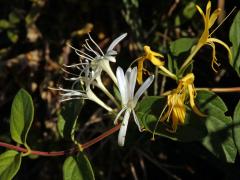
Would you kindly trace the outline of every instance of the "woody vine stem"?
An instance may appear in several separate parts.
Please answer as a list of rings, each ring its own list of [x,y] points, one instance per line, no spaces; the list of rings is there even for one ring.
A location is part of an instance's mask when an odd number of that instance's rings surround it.
[[[65,150],[61,151],[51,151],[51,152],[32,150],[29,153],[30,155],[31,154],[43,156],[57,156],[70,155],[75,153],[80,150],[83,151],[83,150],[88,148],[93,145],[105,138],[109,136],[119,130],[121,126],[121,124],[117,124],[117,125],[107,131],[99,136],[83,144],[80,144],[78,148],[77,144],[75,147]],[[28,149],[21,147],[6,143],[2,142],[0,142],[0,147],[6,147],[6,148],[14,150],[25,153],[28,153]]]

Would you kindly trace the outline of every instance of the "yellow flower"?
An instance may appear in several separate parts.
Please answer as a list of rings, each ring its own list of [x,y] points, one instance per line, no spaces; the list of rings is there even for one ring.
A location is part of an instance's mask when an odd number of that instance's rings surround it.
[[[142,84],[143,81],[142,78],[143,71],[147,71],[143,68],[143,64],[145,60],[147,60],[151,61],[152,64],[159,68],[170,77],[173,77],[171,78],[176,79],[176,76],[169,71],[163,66],[164,64],[164,62],[159,59],[165,57],[162,54],[152,51],[150,47],[148,46],[144,46],[144,50],[145,54],[141,57],[137,59],[138,63],[138,69],[137,80],[139,84]]]
[[[220,66],[219,65],[217,62],[216,56],[215,45],[214,43],[217,43],[223,46],[228,52],[230,61],[232,60],[232,55],[230,49],[228,45],[222,41],[216,38],[211,38],[211,35],[214,31],[211,33],[209,33],[209,29],[210,29],[217,19],[221,11],[221,9],[217,9],[211,14],[210,15],[211,9],[211,1],[208,1],[206,8],[206,12],[205,15],[203,11],[197,4],[196,7],[197,9],[202,16],[202,17],[204,21],[204,30],[198,42],[196,49],[200,50],[199,49],[206,44],[211,46],[213,50],[212,57],[212,67],[215,72],[216,72],[214,65]]]
[[[194,80],[194,75],[193,73],[189,73],[179,81],[179,83],[176,89],[172,90],[170,94],[168,96],[168,103],[167,101],[168,108],[167,112],[161,117],[160,121],[163,122],[167,120],[167,122],[171,116],[172,126],[172,132],[176,132],[178,124],[182,125],[185,121],[186,111],[185,103],[187,98],[185,97],[188,97],[190,104],[191,107],[196,114],[202,117],[203,117],[207,116],[201,112],[200,111],[196,106],[194,100],[196,96],[196,91],[193,84]]]
[[[164,64],[165,63],[158,58],[163,58],[163,55],[159,53],[152,51],[149,46],[144,46],[144,50],[145,54],[141,57],[138,60],[138,67],[137,80],[139,84],[142,84],[143,80],[142,79],[143,70],[144,71],[146,70],[143,68],[143,64],[145,60],[148,60],[152,62],[155,66],[160,67],[158,66],[163,66]]]

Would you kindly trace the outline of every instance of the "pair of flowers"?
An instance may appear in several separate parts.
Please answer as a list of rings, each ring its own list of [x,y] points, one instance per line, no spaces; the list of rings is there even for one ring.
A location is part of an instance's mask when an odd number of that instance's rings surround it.
[[[140,97],[152,83],[154,76],[150,76],[140,87],[136,93],[134,93],[136,84],[137,76],[137,67],[132,68],[128,68],[125,75],[122,68],[118,66],[116,73],[116,77],[111,68],[110,62],[116,62],[116,58],[117,52],[113,50],[120,41],[125,38],[127,34],[125,33],[120,36],[113,41],[108,48],[105,55],[101,49],[89,35],[89,41],[88,38],[83,46],[86,51],[79,50],[73,47],[72,47],[75,51],[80,57],[80,62],[76,64],[70,65],[64,65],[65,68],[75,68],[75,70],[79,70],[79,74],[73,74],[76,76],[68,79],[74,81],[72,89],[64,89],[62,88],[56,89],[61,91],[62,101],[65,101],[73,99],[88,99],[95,102],[99,105],[106,109],[107,111],[112,112],[112,108],[106,104],[92,91],[91,86],[95,86],[102,90],[104,93],[118,105],[118,103],[116,100],[107,89],[102,82],[101,77],[102,71],[105,71],[113,81],[118,88],[121,96],[121,104],[122,108],[115,118],[114,123],[117,124],[122,114],[125,113],[122,121],[121,126],[118,137],[118,143],[120,146],[124,146],[126,133],[129,119],[132,112],[135,122],[141,132],[141,126],[134,110]],[[75,89],[74,86],[80,81],[83,86],[84,86],[83,90]],[[64,69],[64,71],[72,75],[69,70]],[[90,42],[94,45],[96,50],[92,46],[91,48]]]

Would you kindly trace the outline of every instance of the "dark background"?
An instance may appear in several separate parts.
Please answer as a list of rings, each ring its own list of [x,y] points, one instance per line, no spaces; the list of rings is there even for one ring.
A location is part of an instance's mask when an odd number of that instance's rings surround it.
[[[166,55],[169,50],[169,43],[181,37],[199,37],[203,29],[202,17],[197,13],[189,18],[184,15],[183,11],[189,2],[196,2],[201,7],[205,7],[208,1],[189,1],[185,0],[175,1],[171,0],[167,1],[128,0],[104,1],[94,0],[90,1],[84,0],[0,0],[0,7],[0,136],[1,141],[12,143],[10,139],[9,126],[9,120],[12,100],[19,89],[24,87],[32,96],[35,107],[35,119],[29,135],[29,145],[34,149],[48,151],[68,149],[72,146],[71,142],[61,139],[56,127],[57,113],[60,109],[59,97],[57,92],[49,91],[48,87],[56,87],[65,83],[61,69],[62,63],[69,64],[75,62],[78,58],[70,48],[65,44],[69,43],[76,47],[80,47],[86,37],[86,32],[91,31],[91,35],[104,50],[114,38],[127,31],[127,36],[118,48],[119,52],[116,68],[118,64],[126,68],[141,52],[141,47],[146,44]],[[126,147],[120,148],[117,144],[117,135],[115,134],[90,148],[86,152],[92,164],[97,179],[185,179],[240,179],[240,163],[238,154],[235,164],[230,164],[223,162],[215,157],[198,142],[186,143],[176,142],[160,137],[154,141],[150,141],[151,135],[144,133],[139,134],[137,130],[130,124]],[[196,75],[196,87],[231,87],[240,85],[239,77],[228,63],[227,53],[217,46],[218,58],[221,64],[218,73],[213,72],[210,65],[211,49],[207,47],[202,49],[197,55],[193,70]],[[66,157],[54,157],[50,158],[33,156],[24,158],[20,170],[15,179],[55,180],[62,179],[62,165]],[[79,120],[79,127],[80,141],[85,142],[112,127],[112,121],[104,116],[104,112],[97,106],[91,102],[87,102],[82,111]],[[228,31],[237,9],[213,35],[229,44]],[[230,94],[218,94],[223,98],[229,109],[227,113],[231,116],[240,96],[238,92]],[[239,10],[239,5],[236,0],[225,1],[224,11],[227,15],[236,5]],[[223,1],[212,1],[213,10]],[[175,83],[169,82],[165,88],[175,87]],[[3,153],[5,148],[0,148]]]

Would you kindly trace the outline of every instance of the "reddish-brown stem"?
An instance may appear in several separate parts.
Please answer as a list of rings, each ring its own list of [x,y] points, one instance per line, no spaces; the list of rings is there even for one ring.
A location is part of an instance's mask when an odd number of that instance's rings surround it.
[[[96,143],[110,135],[114,133],[118,130],[120,129],[121,124],[119,124],[117,125],[106,132],[95,138],[82,145],[81,144],[82,149],[86,149]]]
[[[43,156],[60,156],[72,154],[78,151],[80,149],[77,147],[75,147],[73,148],[61,151],[55,151],[49,152],[41,151],[31,150],[30,154],[38,155]],[[121,124],[119,124],[117,125],[106,132],[95,138],[81,145],[81,147],[82,149],[86,149],[103,139],[114,133],[118,130],[120,129]],[[26,153],[29,151],[25,148],[17,146],[2,142],[0,142],[0,146],[3,147],[25,153]]]

